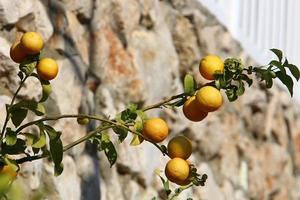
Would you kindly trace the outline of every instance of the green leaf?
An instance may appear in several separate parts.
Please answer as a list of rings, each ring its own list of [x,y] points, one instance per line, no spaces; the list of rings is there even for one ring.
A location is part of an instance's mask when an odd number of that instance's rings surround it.
[[[138,117],[137,116],[136,112],[132,112],[131,110],[127,108],[127,109],[121,112],[121,119],[123,122],[127,122],[133,120],[134,120]]]
[[[127,110],[128,108],[131,112],[135,112],[137,110],[137,106],[138,105],[131,103],[127,105]]]
[[[13,110],[23,108],[21,109],[26,109],[30,110],[36,114],[36,115],[41,116],[45,114],[45,110],[44,106],[40,103],[38,103],[32,100],[23,100],[16,104],[11,107],[11,112],[13,112]]]
[[[237,88],[236,86],[232,86],[228,88],[227,88],[225,92],[229,101],[231,102],[236,100],[238,97],[236,92]]]
[[[238,90],[237,88],[236,94],[239,96],[243,95],[245,91],[245,89],[243,81],[240,80],[239,83]]]
[[[39,137],[35,137],[33,138],[34,140],[32,146],[34,148],[40,149],[41,148],[45,146],[46,144],[46,135],[43,129],[44,128],[39,127],[40,129],[40,133]]]
[[[186,74],[184,80],[184,92],[189,95],[193,95],[195,93],[196,87],[196,83],[193,76],[190,74]]]
[[[26,138],[26,143],[28,146],[32,146],[37,140],[38,142],[38,137],[30,133],[19,133],[25,136]]]
[[[247,83],[250,88],[251,84],[252,86],[253,80],[250,78],[245,74],[240,74],[239,77],[240,79],[246,82],[247,82]]]
[[[269,65],[276,66],[282,73],[286,74],[286,70],[285,70],[284,66],[282,66],[281,62],[274,60],[272,60],[269,64]]]
[[[63,169],[61,163],[63,159],[63,146],[62,142],[60,138],[61,134],[61,132],[56,131],[53,127],[46,125],[44,125],[44,128],[48,135],[50,140],[49,144],[50,148],[50,155],[55,166],[54,168],[54,172],[56,176],[60,175],[62,173]]]
[[[275,48],[271,48],[273,49],[269,49],[278,57],[279,62],[283,61],[282,60],[283,55],[281,50]]]
[[[24,153],[24,152],[26,148],[26,144],[24,140],[18,138],[15,144],[16,145],[10,146],[9,146],[5,143],[2,144],[2,155],[7,154],[14,155]]]
[[[15,127],[18,127],[23,121],[26,117],[28,112],[26,109],[20,108],[14,108],[16,109],[12,109],[10,112],[11,116],[11,119]]]
[[[48,98],[50,95],[52,91],[52,89],[51,85],[49,81],[41,80],[42,92],[42,96],[39,102],[45,102]]]
[[[131,139],[130,145],[133,146],[137,146],[141,144],[144,140],[143,137],[142,137],[138,135],[133,134],[132,141]]]
[[[271,88],[273,86],[273,82],[272,78],[269,77],[265,79],[266,84],[266,88]]]
[[[276,72],[276,75],[287,88],[291,95],[292,97],[293,95],[293,81],[291,77],[287,75],[282,73],[279,71],[280,72]]]
[[[60,165],[55,165],[54,168],[54,174],[55,176],[59,176],[63,171],[64,167],[63,163],[58,164]]]
[[[298,67],[292,64],[288,64],[287,66],[292,74],[298,82],[298,79],[299,81],[300,75]]]
[[[124,141],[128,134],[128,131],[126,129],[118,127],[114,127],[113,130],[118,136],[119,142],[122,143]]]
[[[28,76],[32,74],[37,64],[37,61],[36,60],[32,60],[30,57],[29,59],[27,59],[21,63],[19,67],[21,71],[25,73]]]
[[[109,135],[105,133],[102,133],[101,136],[101,150],[103,150],[109,162],[111,167],[114,165],[117,159],[117,153],[115,148],[113,144],[110,140]]]
[[[16,144],[17,140],[17,135],[13,130],[12,132],[11,128],[7,128],[6,131],[5,140],[6,138],[5,142],[8,146],[12,146]]]
[[[144,121],[148,119],[148,117],[146,113],[141,110],[137,110],[136,113],[141,120]]]

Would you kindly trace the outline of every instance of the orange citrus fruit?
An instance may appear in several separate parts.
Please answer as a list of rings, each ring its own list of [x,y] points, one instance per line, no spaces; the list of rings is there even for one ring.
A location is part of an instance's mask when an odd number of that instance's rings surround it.
[[[35,32],[25,32],[21,38],[21,43],[22,47],[27,54],[36,54],[40,52],[43,47],[44,44],[42,36],[39,33]]]
[[[16,42],[11,46],[10,51],[10,56],[13,61],[17,63],[21,63],[22,62],[26,59],[27,55],[24,51],[20,44],[20,42]]]
[[[196,94],[196,98],[199,104],[203,111],[210,112],[217,110],[223,103],[223,99],[221,94],[219,90],[214,87],[210,86],[205,86],[201,88],[200,88],[198,92]]]
[[[185,181],[189,176],[190,171],[190,167],[186,160],[185,160],[181,158],[174,158],[170,160],[169,160],[165,168],[165,174],[169,181],[176,183],[181,183]]]
[[[187,159],[189,158],[192,152],[192,144],[190,140],[187,137],[183,136],[177,136],[173,138],[169,141],[169,142],[167,146],[168,151],[168,155],[172,158],[178,157],[186,160]]]
[[[197,100],[196,101],[196,96],[192,96],[185,102],[182,108],[183,108],[183,112],[186,118],[190,120],[195,122],[202,121],[208,114],[208,113],[202,110]]]
[[[199,68],[200,73],[205,79],[210,80],[214,80],[214,72],[215,74],[217,70],[218,71],[223,72],[224,68],[224,64],[220,57],[219,57],[215,55],[207,55],[200,61]]]
[[[44,58],[40,60],[37,66],[37,72],[40,78],[44,79],[45,80],[51,80],[55,78],[57,76],[58,72],[58,66],[55,60],[54,60],[50,58]]]
[[[167,123],[163,120],[159,118],[152,118],[145,121],[143,128],[143,135],[150,141],[157,143],[161,142],[168,136],[168,132],[169,132]]]

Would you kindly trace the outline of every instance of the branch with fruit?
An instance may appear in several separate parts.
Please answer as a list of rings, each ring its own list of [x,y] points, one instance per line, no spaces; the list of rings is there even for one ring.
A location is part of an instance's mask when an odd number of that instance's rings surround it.
[[[192,153],[192,143],[186,136],[182,135],[172,137],[166,146],[162,144],[169,135],[169,126],[162,118],[150,118],[146,115],[148,110],[160,108],[173,109],[181,107],[184,115],[189,121],[199,122],[205,119],[209,113],[216,111],[223,105],[222,89],[230,101],[234,101],[245,92],[245,85],[252,86],[252,73],[265,82],[267,88],[272,88],[273,80],[277,77],[288,89],[293,96],[293,80],[289,73],[298,81],[299,77],[299,70],[295,65],[288,63],[287,59],[283,59],[282,52],[277,49],[271,49],[276,55],[278,59],[271,61],[267,66],[257,67],[245,67],[240,60],[233,58],[227,59],[223,62],[218,56],[208,55],[201,60],[199,67],[200,74],[210,82],[199,88],[192,74],[187,74],[183,80],[184,88],[183,93],[163,99],[161,102],[141,108],[134,104],[128,105],[126,109],[117,114],[113,119],[105,116],[76,114],[53,116],[47,116],[43,103],[47,100],[52,90],[50,81],[57,76],[59,68],[55,60],[51,58],[42,58],[41,51],[44,45],[41,35],[34,32],[28,32],[22,35],[21,40],[12,45],[10,55],[13,61],[19,64],[19,72],[20,84],[13,97],[10,104],[6,104],[6,117],[0,135],[0,193],[3,197],[16,177],[22,163],[44,158],[50,158],[54,166],[54,174],[58,176],[63,172],[63,153],[73,147],[83,142],[88,141],[95,145],[99,151],[103,151],[112,167],[115,163],[118,155],[110,136],[113,131],[118,137],[119,143],[123,142],[130,134],[132,138],[130,144],[134,146],[139,145],[144,141],[149,142],[165,156],[170,158],[165,167],[164,177],[159,170],[155,170],[162,182],[167,199],[174,199],[183,191],[193,186],[204,186],[207,175],[198,173],[194,165],[188,160]],[[62,132],[49,125],[49,121],[59,120],[65,118],[75,118],[80,125],[87,125],[92,120],[98,121],[99,125],[93,130],[70,144],[63,144],[61,138]],[[39,80],[42,88],[42,96],[40,100],[20,100],[16,103],[16,98],[28,77],[34,77]],[[40,117],[36,120],[24,123],[29,111]],[[40,130],[37,134],[30,132],[30,126],[35,126]],[[170,188],[170,182],[180,186],[172,192]],[[13,127],[7,127],[10,121]]]

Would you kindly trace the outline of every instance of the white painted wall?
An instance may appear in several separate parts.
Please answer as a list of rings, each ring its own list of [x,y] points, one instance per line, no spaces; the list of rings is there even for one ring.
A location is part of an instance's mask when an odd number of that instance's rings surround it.
[[[259,63],[263,65],[268,63],[273,55],[269,50],[271,48],[276,48],[280,49],[284,52],[290,63],[300,66],[300,0],[198,0],[216,16],[221,23],[225,25],[232,34],[234,38],[238,40],[247,52]],[[300,83],[297,83],[294,87],[295,98],[300,101]]]

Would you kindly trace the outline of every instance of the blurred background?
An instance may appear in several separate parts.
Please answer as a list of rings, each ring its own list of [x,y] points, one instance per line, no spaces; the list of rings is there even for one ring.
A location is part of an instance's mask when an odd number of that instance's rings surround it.
[[[157,102],[165,97],[183,92],[182,79],[186,73],[194,73],[199,84],[205,83],[198,73],[199,59],[208,54],[216,54],[223,58],[234,57],[242,59],[246,65],[265,65],[271,59],[270,48],[278,48],[283,50],[290,62],[300,65],[299,53],[299,26],[295,23],[299,17],[299,1],[293,0],[110,0],[0,0],[0,122],[5,118],[5,103],[9,102],[17,86],[17,65],[9,59],[9,46],[26,31],[36,31],[42,34],[47,44],[43,55],[57,58],[60,68],[58,78],[52,81],[54,91],[45,106],[49,115],[84,113],[112,116],[126,107],[130,101],[142,106]],[[171,136],[183,134],[189,137],[193,144],[193,153],[191,160],[200,172],[208,175],[207,184],[203,187],[194,187],[181,195],[180,200],[189,198],[212,200],[300,200],[300,109],[298,103],[290,98],[286,90],[278,85],[267,91],[264,85],[255,80],[253,87],[247,89],[244,95],[233,103],[226,101],[219,111],[211,114],[202,122],[193,123],[185,119],[181,109],[173,110],[157,110],[149,112],[150,116],[161,116],[170,124]],[[14,192],[16,199],[111,200],[149,200],[155,196],[163,200],[161,180],[153,173],[156,168],[163,169],[167,161],[153,146],[145,143],[136,147],[129,146],[130,138],[118,146],[118,161],[111,169],[103,153],[98,153],[90,144],[82,144],[67,152],[63,161],[65,169],[60,177],[53,177],[53,167],[47,159],[24,164],[15,183],[19,189]],[[88,127],[79,126],[73,118],[51,123],[62,132],[65,145],[84,135],[86,131],[93,128],[93,123]],[[35,79],[29,79],[18,98],[39,98],[40,91],[39,84]],[[299,99],[298,85],[294,91]]]

